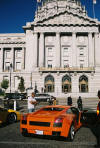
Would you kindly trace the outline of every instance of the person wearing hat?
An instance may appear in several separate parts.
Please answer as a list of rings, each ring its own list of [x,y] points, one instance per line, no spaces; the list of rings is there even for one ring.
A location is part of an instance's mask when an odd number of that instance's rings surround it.
[[[95,147],[100,148],[100,90],[98,90],[98,95],[97,93],[99,100],[97,107],[97,119],[96,128],[97,134],[96,135],[97,141],[97,145],[95,145]]]

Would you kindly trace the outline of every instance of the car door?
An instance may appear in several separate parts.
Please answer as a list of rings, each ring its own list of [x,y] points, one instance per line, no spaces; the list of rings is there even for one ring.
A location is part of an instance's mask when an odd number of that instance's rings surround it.
[[[77,108],[73,107],[71,107],[72,112],[75,116],[74,117],[75,128],[77,129],[79,125],[79,110]]]

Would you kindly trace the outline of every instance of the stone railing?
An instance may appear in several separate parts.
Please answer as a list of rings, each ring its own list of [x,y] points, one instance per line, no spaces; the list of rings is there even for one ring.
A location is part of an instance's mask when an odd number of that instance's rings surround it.
[[[55,71],[56,72],[57,71],[62,72],[60,71],[74,72],[94,72],[95,70],[95,68],[93,67],[82,67],[84,68],[76,67],[68,67],[64,68],[62,67],[58,68],[56,67],[50,68],[44,67],[40,67],[39,70],[40,72],[44,72],[48,71],[52,72]]]

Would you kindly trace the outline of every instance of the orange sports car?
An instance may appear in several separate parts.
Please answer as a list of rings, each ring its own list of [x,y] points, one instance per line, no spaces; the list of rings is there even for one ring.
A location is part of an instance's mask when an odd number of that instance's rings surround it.
[[[20,130],[23,136],[25,136],[30,133],[30,134],[39,135],[47,135],[56,136],[60,136],[68,138],[72,141],[73,141],[75,133],[81,126],[82,125],[80,121],[81,116],[81,112],[76,108],[72,106],[67,106],[57,105],[55,106],[48,106],[44,107],[37,111],[33,113],[23,114],[21,117],[20,126]]]

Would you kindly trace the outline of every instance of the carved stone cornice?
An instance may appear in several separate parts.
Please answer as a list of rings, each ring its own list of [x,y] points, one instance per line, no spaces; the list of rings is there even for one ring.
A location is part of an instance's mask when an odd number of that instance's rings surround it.
[[[0,41],[0,44],[25,44],[27,42],[23,41],[18,41],[20,42],[16,41],[9,41],[11,42],[7,41]]]

